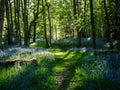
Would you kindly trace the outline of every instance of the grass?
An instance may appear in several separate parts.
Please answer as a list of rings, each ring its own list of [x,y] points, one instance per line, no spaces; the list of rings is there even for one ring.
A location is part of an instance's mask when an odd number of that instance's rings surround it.
[[[55,43],[56,47],[54,48],[47,49],[32,47],[33,48],[13,47],[8,47],[7,49],[0,51],[0,60],[5,60],[9,59],[9,60],[17,58],[22,59],[24,58],[29,59],[34,57],[37,61],[39,65],[26,65],[28,64],[21,65],[18,63],[13,66],[8,67],[2,66],[0,66],[0,90],[51,90],[119,90],[120,88],[120,55],[118,54],[113,54],[105,56],[100,55],[96,56],[94,56],[92,51],[91,50],[83,49],[71,49],[67,47],[69,45],[65,44],[63,51],[61,47],[61,50]]]
[[[7,67],[1,66],[0,69],[0,90],[22,90],[20,89],[25,90],[38,90],[39,88],[43,90],[47,90],[48,88],[52,90],[53,90],[54,87],[55,89],[55,82],[54,84],[55,80],[55,79],[52,74],[52,73],[47,66],[48,63],[55,61],[54,55],[51,53],[47,51],[43,50],[40,53],[40,49],[38,53],[36,50],[37,53],[33,52],[35,53],[34,58],[36,58],[38,63],[38,65],[37,66],[33,64],[34,65],[30,65],[24,64],[25,65],[16,64],[13,66]],[[23,57],[26,56],[27,59],[30,59],[28,58],[31,54],[32,53],[28,51],[32,50],[30,48],[26,50],[19,53],[17,51],[17,55],[21,55],[22,56],[18,58],[22,60]],[[29,55],[25,55],[28,54],[29,52]],[[52,85],[53,83],[54,85]]]

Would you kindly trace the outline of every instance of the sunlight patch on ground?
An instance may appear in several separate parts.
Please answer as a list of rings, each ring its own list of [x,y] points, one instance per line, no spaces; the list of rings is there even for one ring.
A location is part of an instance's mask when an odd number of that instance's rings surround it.
[[[63,66],[55,66],[54,68],[53,66],[53,71],[56,72],[61,72],[63,68]]]

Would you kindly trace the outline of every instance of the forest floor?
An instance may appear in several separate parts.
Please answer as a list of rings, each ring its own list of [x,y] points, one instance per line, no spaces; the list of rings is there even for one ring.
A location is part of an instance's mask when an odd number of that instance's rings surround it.
[[[15,46],[5,48],[7,49],[0,50],[0,60],[12,60],[17,59],[21,60],[26,59],[28,60],[33,59],[37,60],[37,64],[22,63],[22,64],[18,62],[16,63],[12,66],[0,65],[0,90],[120,90],[120,57],[119,53],[105,54],[93,55],[93,51],[90,46],[82,48],[73,47],[74,43],[72,44],[69,42],[65,43],[66,39],[63,43],[58,41],[59,42],[55,42],[53,46],[56,48],[45,49],[43,48],[37,48],[36,45],[41,45],[41,43],[35,44],[35,47],[27,48]],[[58,50],[58,46],[61,46],[61,50],[60,47]],[[83,45],[87,45],[85,42]],[[101,43],[104,47],[103,42]]]
[[[58,65],[62,65],[61,66],[60,72],[59,70],[56,75],[57,85],[56,83],[57,90],[80,90],[101,89],[119,89],[120,87],[120,82],[117,80],[120,80],[120,77],[116,75],[116,72],[120,72],[119,71],[120,66],[119,68],[120,61],[118,61],[120,57],[119,56],[118,54],[108,55],[104,56],[97,55],[99,56],[94,56],[93,53],[90,48],[73,48],[65,52],[61,51],[55,53],[59,59],[56,60],[62,60],[62,64],[59,63]],[[115,85],[114,83],[114,79],[116,83]]]

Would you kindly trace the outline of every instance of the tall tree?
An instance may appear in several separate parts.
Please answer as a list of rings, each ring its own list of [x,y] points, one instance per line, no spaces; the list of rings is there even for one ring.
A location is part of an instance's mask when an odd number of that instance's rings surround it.
[[[28,42],[30,42],[31,34],[32,28],[34,25],[34,32],[33,30],[34,35],[33,33],[34,37],[33,35],[34,39],[33,41],[35,41],[36,33],[36,21],[38,18],[39,12],[40,14],[39,10],[40,4],[40,0],[38,0],[37,3],[37,8],[36,12],[34,11],[33,10],[34,18],[30,23],[28,30]]]
[[[0,49],[2,46],[2,32],[4,19],[4,1],[6,0],[0,0]]]
[[[34,22],[34,26],[33,35],[33,42],[36,42],[36,21],[35,21]],[[35,19],[36,17],[35,12],[34,13],[34,21]]]
[[[13,44],[13,39],[12,41],[13,35],[13,27],[12,23],[13,25],[12,21],[12,17],[11,8],[11,4],[10,0],[6,0],[5,7],[6,5],[6,12],[7,26],[7,40],[9,45]]]
[[[114,19],[115,23],[115,28],[113,32],[114,32],[114,36],[113,34],[114,39],[118,39],[119,41],[120,37],[120,0],[115,0],[115,12],[116,10],[115,15],[115,21]]]
[[[73,0],[73,6],[74,14],[75,24],[77,21],[77,18],[79,20],[80,11],[79,8],[80,10],[79,4],[81,3],[78,3],[78,0]],[[82,30],[84,29],[79,29],[81,28],[77,27],[81,25],[76,25],[75,28],[77,32],[78,45],[79,48],[81,45],[81,38]],[[78,21],[78,22],[79,22],[80,21]],[[77,23],[77,24],[78,24],[79,23]]]
[[[45,0],[47,8],[48,14],[49,27],[50,38],[49,39],[50,46],[51,48],[51,44],[52,34],[52,27],[51,18],[50,7],[50,3],[49,3]]]
[[[14,0],[14,16],[15,30],[15,35],[16,41],[15,39],[16,43],[16,44],[20,44],[21,46],[21,36],[20,23],[20,0]]]
[[[47,33],[46,22],[46,15],[45,8],[45,4],[44,0],[42,0],[42,4],[43,14],[42,12],[43,16],[43,21],[44,31],[44,35],[46,43],[46,45],[49,49],[50,45],[47,37]]]
[[[20,2],[25,6],[21,7],[23,8],[23,16],[24,28],[24,45],[27,46],[29,45],[28,40],[28,17],[27,4],[27,0],[23,0],[23,1],[24,2]],[[21,0],[21,1],[22,1],[22,0]]]
[[[103,0],[104,4],[105,13],[106,19],[106,23],[107,24],[106,27],[107,25],[106,29],[108,29],[106,31],[107,41],[110,41],[110,28],[109,17],[107,8],[106,1],[107,0]]]
[[[95,26],[94,19],[93,6],[93,0],[90,0],[90,11],[91,23],[92,35],[92,39],[93,49],[96,49],[96,37]]]
[[[84,36],[89,36],[87,35],[86,26],[86,0],[84,0],[84,34],[83,32]]]

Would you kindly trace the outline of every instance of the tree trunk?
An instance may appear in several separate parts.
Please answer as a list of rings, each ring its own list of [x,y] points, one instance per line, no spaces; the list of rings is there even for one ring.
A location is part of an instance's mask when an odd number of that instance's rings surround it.
[[[46,0],[45,0],[46,2],[46,3],[48,10],[48,15],[49,27],[49,31],[50,35],[49,42],[51,48],[51,44],[52,34],[52,30],[51,19],[50,10],[50,6],[47,2]]]
[[[33,42],[36,42],[36,20],[34,23],[34,27],[33,36]],[[35,18],[35,12],[34,14],[34,20]]]
[[[9,11],[10,15],[10,25],[11,37],[12,41],[11,39],[12,43],[11,41],[12,45],[14,43],[14,39],[12,38],[14,38],[13,33],[13,17],[12,8],[12,4],[10,0],[8,0],[9,4],[10,12]]]
[[[9,1],[6,1],[5,6],[6,4],[6,12],[7,24],[7,32],[8,30],[7,36],[7,40],[9,45],[13,44],[12,43],[12,35],[13,31],[12,33],[11,23],[10,10]]]
[[[42,0],[42,4],[43,12],[43,21],[44,31],[44,35],[46,43],[47,48],[51,48],[50,47],[47,37],[47,33],[46,22],[46,15],[45,8],[44,1]]]
[[[39,11],[39,7],[40,3],[39,0],[38,1],[37,8],[37,12],[35,12],[37,13],[33,12],[34,14],[34,18],[30,23],[30,25],[28,31],[28,42],[30,42],[31,34],[32,28],[34,25],[34,35],[36,35],[36,20],[38,19]],[[34,37],[35,39],[35,36]]]
[[[74,20],[77,20],[78,17],[77,17],[77,13],[78,15],[79,17],[80,11],[78,10],[78,14],[77,11],[78,8],[79,10],[79,8],[77,4],[78,4],[78,0],[73,0],[73,4],[74,14]],[[80,47],[81,45],[81,31],[78,30],[80,29],[76,27],[77,33],[78,45],[76,46]],[[80,35],[79,36],[79,34],[80,34]]]
[[[84,37],[88,37],[88,33],[86,29],[86,0],[84,0],[84,33],[83,31]]]
[[[30,44],[28,43],[28,34],[29,32],[28,32],[28,15],[27,15],[27,0],[25,0],[23,1],[24,2],[24,6],[23,6],[23,22],[24,22],[24,45],[27,46]],[[21,0],[22,1],[22,0]]]
[[[92,39],[93,49],[96,49],[96,36],[95,27],[94,20],[93,7],[93,0],[90,0],[90,12],[91,22],[92,34]],[[95,52],[94,53],[95,55]]]
[[[0,48],[2,48],[2,32],[4,19],[4,0],[0,0]]]
[[[113,38],[116,40],[120,40],[120,0],[115,0],[115,6],[116,4],[115,8],[115,12],[116,10],[115,15],[115,21],[114,19],[115,23],[115,28],[113,32],[114,34],[113,33]]]
[[[15,29],[15,33],[16,31],[15,36],[16,39],[15,40],[16,44],[20,44],[21,46],[21,38],[20,25],[20,0],[14,0],[14,15]]]
[[[18,19],[17,17],[18,24],[18,28],[19,34],[18,33],[19,39],[18,37],[19,41],[18,42],[21,46],[22,44],[21,39],[21,35],[20,22],[20,0],[17,0],[18,7],[17,11],[17,15]]]
[[[77,35],[78,39],[78,47],[82,46],[81,45],[81,41],[82,33],[82,29],[81,31],[77,30],[78,37]]]
[[[107,40],[109,43],[110,39],[110,28],[109,17],[106,4],[106,0],[102,1],[104,2],[104,6],[106,19],[107,28],[106,33]]]

